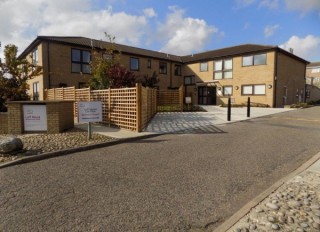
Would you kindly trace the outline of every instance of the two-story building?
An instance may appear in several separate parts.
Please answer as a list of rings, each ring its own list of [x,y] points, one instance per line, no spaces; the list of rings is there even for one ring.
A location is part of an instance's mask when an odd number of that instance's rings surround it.
[[[320,62],[314,62],[307,65],[306,76],[306,85],[307,83],[306,90],[306,100],[307,102],[312,101],[316,101],[320,100]]]
[[[307,61],[276,46],[268,46],[248,44],[231,47],[185,56],[178,56],[119,44],[115,44],[115,49],[121,52],[120,64],[140,77],[147,75],[151,76],[155,70],[158,75],[159,80],[158,86],[160,90],[174,88],[185,85],[185,96],[191,96],[193,104],[216,105],[226,102],[230,96],[234,104],[244,104],[250,96],[252,102],[264,104],[274,107],[278,107],[304,101],[305,91],[305,81]],[[80,37],[64,37],[38,36],[21,54],[18,58],[24,58],[30,55],[33,62],[43,67],[43,74],[29,81],[31,95],[35,100],[43,98],[43,90],[47,88],[74,86],[80,88],[86,86],[86,82],[91,75],[90,70],[91,52],[93,48],[98,49],[108,47],[111,43]]]

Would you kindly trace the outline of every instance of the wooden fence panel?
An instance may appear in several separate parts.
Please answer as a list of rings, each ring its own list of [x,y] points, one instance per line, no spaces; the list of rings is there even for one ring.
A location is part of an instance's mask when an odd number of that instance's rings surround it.
[[[109,89],[106,89],[102,90],[92,90],[90,96],[90,101],[101,101],[102,103],[102,116],[103,122],[110,122],[109,117],[109,103],[108,105],[109,99]]]
[[[164,90],[158,91],[157,102],[157,110],[160,111],[183,111],[183,89],[182,85],[179,89],[173,90]]]
[[[138,116],[136,108],[137,102],[137,92],[136,88],[124,88],[122,89],[111,89],[111,95],[110,116],[111,124],[116,125],[122,128],[133,130],[137,130],[137,124]]]
[[[50,89],[45,90],[45,100],[74,100],[74,114],[77,118],[78,110],[77,102],[81,101],[102,101],[102,112],[103,122],[109,123],[118,127],[139,132],[142,131],[149,121],[157,112],[157,90],[155,89],[141,87],[138,83],[135,88],[108,89],[100,90],[90,90],[90,88],[76,89],[74,87]]]

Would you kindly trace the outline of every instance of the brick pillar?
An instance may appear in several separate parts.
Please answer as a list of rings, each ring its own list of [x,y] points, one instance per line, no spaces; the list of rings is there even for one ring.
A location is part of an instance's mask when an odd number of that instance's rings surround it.
[[[20,103],[10,102],[8,105],[8,134],[22,134],[24,129],[23,120],[23,113],[22,104]]]

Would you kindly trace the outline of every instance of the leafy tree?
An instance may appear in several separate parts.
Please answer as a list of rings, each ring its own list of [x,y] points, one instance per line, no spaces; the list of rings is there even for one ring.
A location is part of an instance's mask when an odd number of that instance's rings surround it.
[[[29,100],[31,97],[26,93],[29,88],[27,81],[38,75],[42,74],[42,67],[33,64],[26,59],[18,59],[17,56],[18,48],[14,45],[10,44],[5,46],[4,52],[5,60],[4,64],[0,59],[0,111],[6,111],[5,102],[9,100]]]
[[[144,75],[142,80],[141,81],[142,86],[147,87],[151,87],[151,88],[155,87],[155,86],[159,81],[158,75],[157,74],[155,70],[150,78],[148,75]]]
[[[133,72],[129,71],[125,68],[121,66],[119,65],[121,64],[116,64],[110,68],[108,72],[108,75],[110,83],[110,87],[114,88],[131,87],[135,86],[136,80],[135,75]]]
[[[115,37],[112,37],[106,33],[105,32],[105,36],[109,39],[110,45],[106,47],[99,49],[93,48],[92,51],[92,55],[91,68],[92,78],[89,79],[89,86],[94,89],[104,89],[108,88],[112,86],[109,70],[117,64],[119,64],[120,57],[120,53],[116,51],[115,46],[115,42],[114,44]]]

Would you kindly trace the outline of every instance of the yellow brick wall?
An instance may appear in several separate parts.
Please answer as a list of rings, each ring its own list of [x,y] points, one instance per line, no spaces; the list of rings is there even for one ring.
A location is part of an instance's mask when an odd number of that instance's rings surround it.
[[[139,71],[132,71],[136,74],[137,80],[141,80],[147,74],[150,78],[155,70],[156,74],[157,73],[159,81],[159,83],[155,84],[161,89],[168,89],[168,87],[174,87],[178,88],[179,87],[183,84],[183,80],[182,76],[176,76],[174,73],[174,68],[176,63],[152,58],[135,56],[133,55],[122,54],[121,57],[120,62],[127,70],[131,71],[130,68],[130,59],[131,57],[138,58],[139,60]],[[160,62],[168,63],[167,64],[167,73],[165,74],[160,74],[159,71],[159,66]],[[151,68],[148,68],[147,63],[148,65],[148,59],[151,59]]]
[[[39,65],[44,67],[42,75],[27,82],[29,83],[30,89],[28,93],[32,96],[33,90],[33,83],[38,81],[40,89],[43,90],[47,88],[58,88],[60,83],[65,83],[69,87],[74,86],[78,88],[80,83],[87,82],[91,75],[87,74],[71,73],[71,48],[90,51],[90,49],[85,49],[82,47],[72,46],[63,44],[43,42],[38,46],[39,60]],[[120,64],[130,71],[130,57],[134,57],[139,58],[139,71],[134,71],[138,80],[142,78],[145,74],[151,77],[155,70],[160,81],[157,85],[162,89],[166,89],[169,87],[179,87],[183,84],[183,80],[182,76],[174,76],[174,65],[177,63],[166,61],[162,61],[167,63],[167,74],[159,74],[159,59],[125,54],[121,54]],[[151,59],[151,69],[147,68],[148,59]],[[43,100],[43,91],[40,91],[40,100]],[[48,63],[50,63],[50,67],[48,69]],[[48,50],[49,52],[49,58],[48,55]]]
[[[6,113],[0,112],[0,134],[7,134],[8,132],[8,113]]]
[[[285,105],[288,105],[296,103],[299,101],[299,97],[297,97],[297,90],[299,91],[299,95],[303,95],[304,97],[305,79],[306,65],[303,63],[298,61],[287,55],[282,53],[278,53],[277,79],[276,103],[276,106],[279,107],[283,106],[284,91],[284,87],[287,87],[287,93]],[[302,102],[304,98],[300,98]],[[303,93],[300,92],[303,91]]]
[[[208,71],[204,72],[200,72],[200,63],[188,64],[184,69],[184,76],[195,75],[195,82],[210,82],[217,81],[213,84],[208,84],[212,86],[216,85],[217,88],[223,89],[223,86],[233,86],[233,95],[230,97],[234,99],[234,103],[238,104],[245,103],[247,100],[248,96],[241,96],[241,86],[251,84],[266,84],[266,95],[260,96],[251,95],[251,102],[262,103],[272,106],[273,100],[273,89],[268,89],[267,87],[269,84],[273,86],[274,67],[274,62],[275,52],[267,52],[267,61],[266,65],[249,66],[243,67],[242,64],[242,56],[236,56],[232,58],[233,62],[233,78],[231,79],[213,80],[214,66],[214,61],[208,61]],[[198,95],[194,92],[194,86],[187,87],[187,91],[193,98],[193,103],[197,104]],[[226,103],[228,98],[223,96],[221,92],[217,91],[218,92],[217,105],[223,102]],[[238,87],[238,90],[235,88]]]

